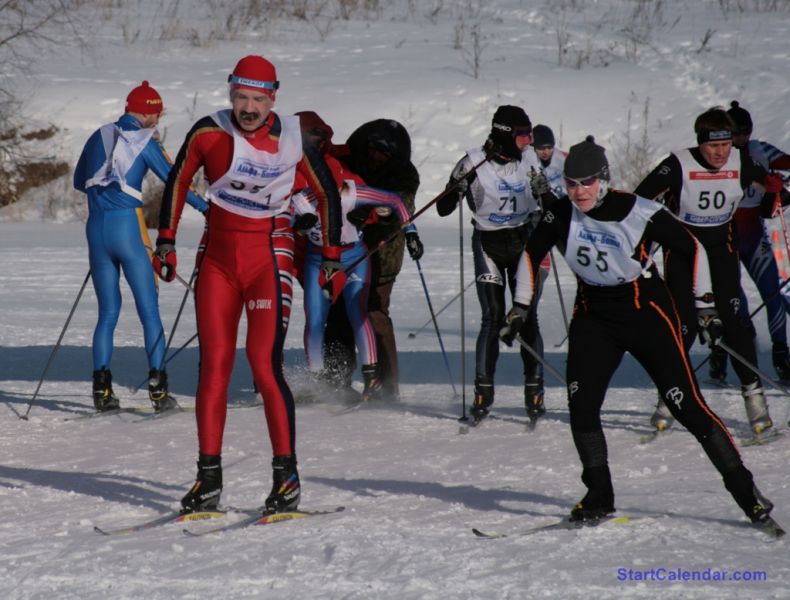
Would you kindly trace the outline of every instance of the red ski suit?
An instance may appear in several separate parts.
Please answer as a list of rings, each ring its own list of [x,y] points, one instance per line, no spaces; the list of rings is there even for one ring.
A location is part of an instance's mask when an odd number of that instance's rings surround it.
[[[208,217],[205,250],[198,258],[195,299],[200,350],[199,382],[196,400],[196,414],[200,454],[220,456],[227,409],[227,390],[235,357],[237,333],[242,309],[246,312],[248,325],[246,351],[255,382],[262,396],[274,456],[295,454],[295,416],[293,396],[284,377],[282,362],[284,337],[283,310],[290,310],[290,276],[293,258],[293,237],[289,211],[273,217],[253,218],[233,213],[212,202]],[[204,117],[192,128],[179,153],[165,189],[160,218],[160,237],[175,236],[186,194],[196,172],[201,166],[210,184],[224,176],[230,167],[234,152],[234,138],[210,117]],[[263,126],[254,132],[239,131],[254,148],[271,154],[278,153],[281,119],[271,112]],[[303,156],[296,168],[295,191],[308,186],[320,189],[315,167]]]

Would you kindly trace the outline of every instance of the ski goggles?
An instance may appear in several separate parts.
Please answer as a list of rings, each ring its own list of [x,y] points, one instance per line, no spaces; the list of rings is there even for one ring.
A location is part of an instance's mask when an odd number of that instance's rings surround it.
[[[586,188],[590,188],[599,178],[596,174],[582,179],[575,179],[565,176],[564,179],[567,189],[573,189],[579,186]]]
[[[529,136],[533,135],[532,134],[532,129],[528,127],[517,127],[513,129],[513,137]]]

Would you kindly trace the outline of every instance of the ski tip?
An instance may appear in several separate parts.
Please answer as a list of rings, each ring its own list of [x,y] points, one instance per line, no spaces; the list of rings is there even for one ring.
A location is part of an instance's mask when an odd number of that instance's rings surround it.
[[[197,533],[192,531],[187,528],[183,528],[182,531],[183,534],[189,537],[195,538],[196,537],[202,537],[201,533]]]
[[[786,531],[770,516],[768,519],[762,522],[752,524],[756,527],[773,538],[777,539],[786,535]]]
[[[484,532],[476,528],[472,528],[473,534],[480,538],[487,539],[491,539],[503,537],[506,537],[506,534],[493,534]]]
[[[100,535],[104,535],[106,536],[110,534],[106,531],[97,526],[94,526],[93,528],[94,532],[100,534]]]
[[[613,517],[609,520],[613,523],[617,524],[618,523],[622,524],[626,524],[630,523],[635,520],[635,518],[630,516],[621,516],[617,517]]]

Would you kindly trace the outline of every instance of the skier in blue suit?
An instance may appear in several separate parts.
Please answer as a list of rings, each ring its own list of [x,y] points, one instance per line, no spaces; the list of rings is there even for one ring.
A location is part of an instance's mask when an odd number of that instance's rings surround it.
[[[156,411],[175,407],[175,400],[168,394],[167,375],[164,369],[164,332],[158,308],[158,288],[150,258],[152,246],[142,213],[142,182],[149,169],[165,182],[172,167],[172,162],[159,141],[156,127],[163,110],[161,95],[144,80],[141,85],[133,89],[127,97],[125,112],[115,123],[106,124],[92,134],[86,143],[75,169],[74,188],[87,194],[89,215],[86,227],[91,275],[99,306],[99,315],[93,338],[93,400],[98,412],[119,409],[119,401],[112,389],[111,363],[114,331],[122,304],[119,280],[121,266],[133,294],[138,314],[143,326],[145,346],[149,365],[149,397]],[[209,209],[206,201],[191,192],[188,202],[202,213]]]

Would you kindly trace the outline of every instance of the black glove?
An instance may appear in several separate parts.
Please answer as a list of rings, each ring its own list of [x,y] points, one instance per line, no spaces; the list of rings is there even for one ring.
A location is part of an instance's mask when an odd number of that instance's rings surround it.
[[[500,338],[507,346],[511,347],[516,336],[520,331],[526,322],[529,310],[529,306],[517,303],[515,303],[505,318],[505,326],[500,330],[499,335]]]
[[[534,167],[532,167],[530,175],[530,187],[534,198],[539,199],[545,194],[552,193],[552,191],[548,180],[543,171],[535,171]]]
[[[318,221],[318,215],[311,213],[304,213],[306,214],[299,215],[294,218],[293,229],[301,233],[307,232],[312,229]]]
[[[407,249],[412,260],[418,260],[424,255],[424,247],[416,231],[409,231],[405,233],[406,245]]]
[[[703,309],[699,309],[697,313],[700,336],[701,342],[712,348],[723,335],[724,331],[723,324],[715,308],[707,308]]]

